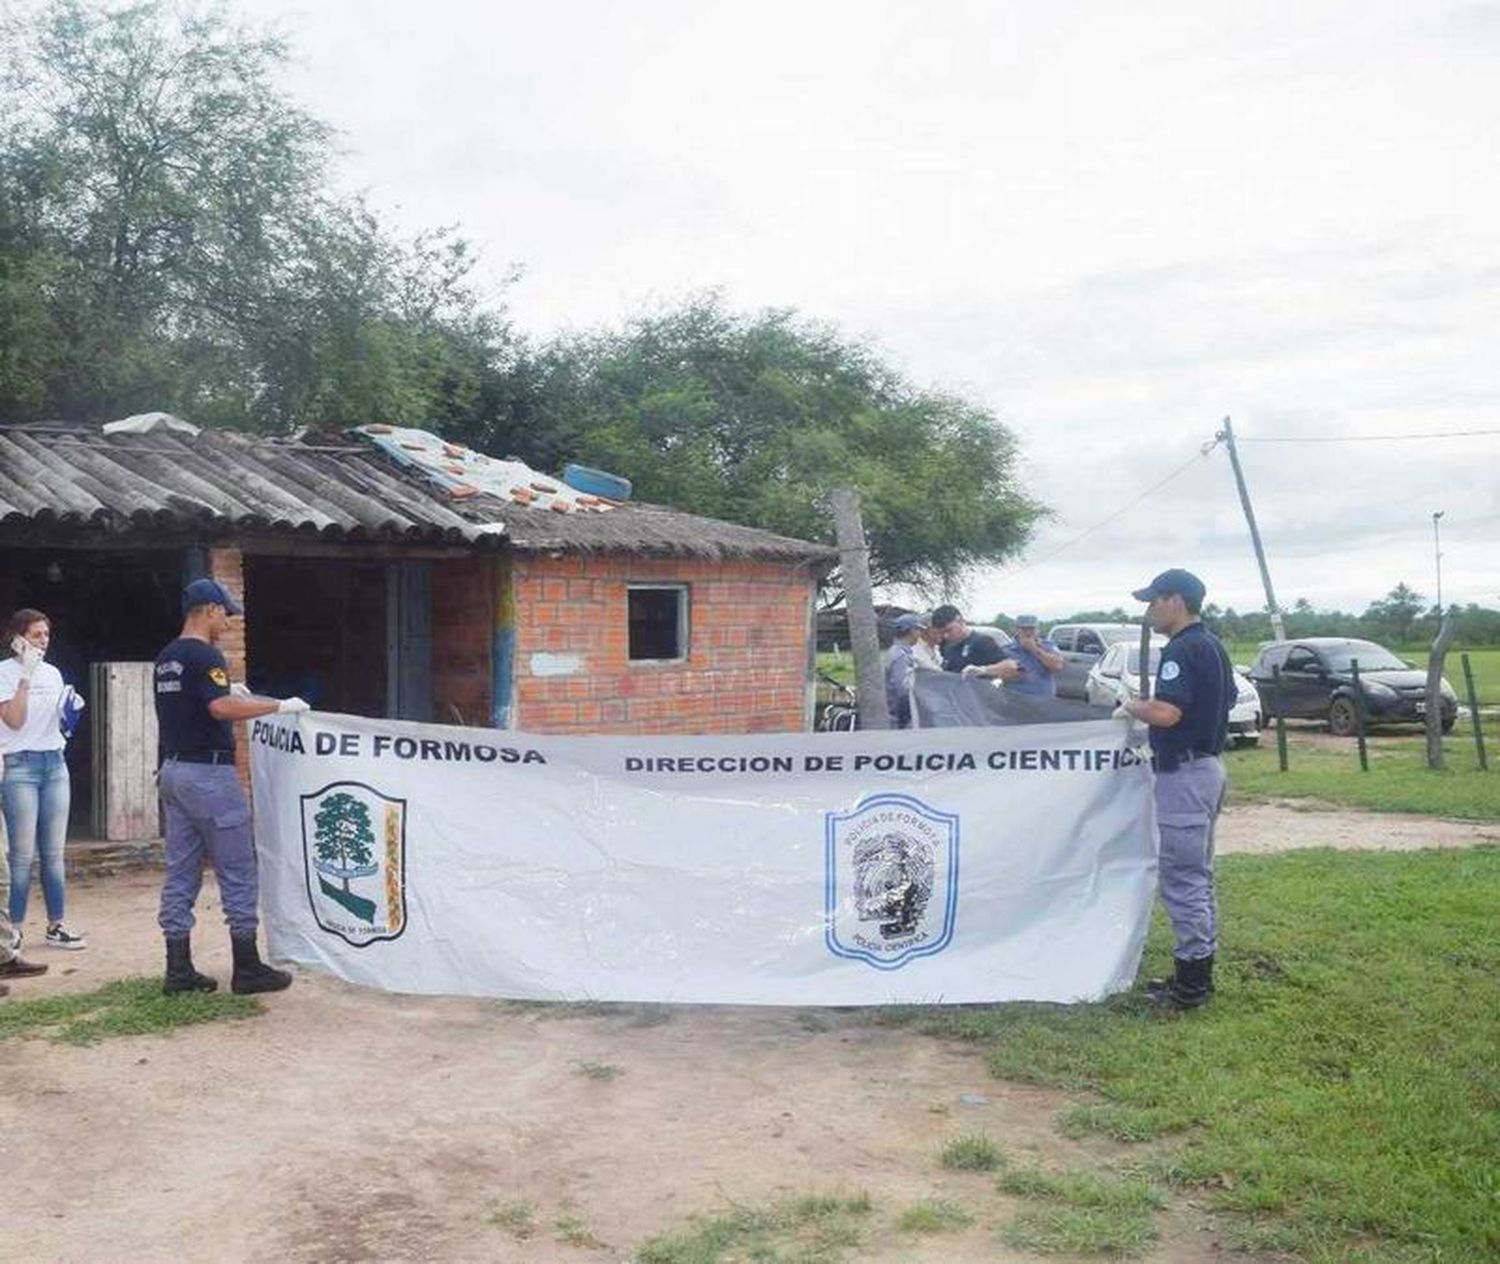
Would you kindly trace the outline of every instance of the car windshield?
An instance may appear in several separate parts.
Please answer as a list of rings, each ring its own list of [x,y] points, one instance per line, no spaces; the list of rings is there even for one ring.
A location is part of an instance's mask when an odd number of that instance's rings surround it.
[[[1132,677],[1140,672],[1140,654],[1138,646],[1128,650],[1126,670]],[[1148,666],[1148,672],[1155,674],[1159,667],[1161,654],[1160,648],[1154,647],[1149,651]]]
[[[1352,671],[1352,663],[1357,660],[1361,671],[1405,670],[1407,666],[1404,662],[1379,645],[1367,642],[1351,642],[1346,645],[1332,647],[1325,651],[1325,656],[1332,670],[1338,672]]]

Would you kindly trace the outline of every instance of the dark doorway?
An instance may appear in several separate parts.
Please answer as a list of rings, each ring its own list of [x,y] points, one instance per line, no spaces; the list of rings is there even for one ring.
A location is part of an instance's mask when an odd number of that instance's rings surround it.
[[[387,714],[387,572],[385,563],[341,559],[246,555],[243,560],[245,586],[247,683],[253,691],[275,697],[301,696],[316,709],[380,718]]]
[[[14,610],[25,607],[40,609],[52,623],[52,641],[47,658],[86,699],[90,688],[90,665],[97,662],[150,662],[181,627],[181,598],[185,555],[181,549],[126,552],[55,549],[6,549],[0,559],[0,618],[7,619]],[[70,836],[90,835],[93,807],[92,708],[87,708],[66,749],[72,789]]]

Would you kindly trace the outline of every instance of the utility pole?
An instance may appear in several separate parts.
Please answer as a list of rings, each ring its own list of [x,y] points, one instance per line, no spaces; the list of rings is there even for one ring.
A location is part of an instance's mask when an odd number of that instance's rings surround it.
[[[1443,610],[1441,582],[1441,560],[1442,554],[1440,548],[1439,521],[1444,515],[1444,511],[1436,511],[1432,513],[1436,574],[1436,603],[1440,621]]]
[[[858,493],[852,489],[840,488],[831,491],[830,499],[840,557],[840,569],[844,583],[852,653],[855,661],[857,705],[860,729],[888,729],[890,725],[868,563],[868,548],[863,528]]]
[[[1261,539],[1238,456],[1230,417],[1226,416],[1223,421],[1223,428],[1215,437],[1226,444],[1237,485],[1239,496],[1249,529],[1264,588],[1274,636],[1278,640],[1286,640],[1286,635],[1280,609],[1276,601]]]

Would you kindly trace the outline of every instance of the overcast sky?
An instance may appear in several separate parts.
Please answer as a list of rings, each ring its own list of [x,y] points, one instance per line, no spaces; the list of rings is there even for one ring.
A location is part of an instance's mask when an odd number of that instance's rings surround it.
[[[456,222],[483,248],[490,277],[525,270],[505,295],[518,326],[534,335],[610,322],[701,288],[721,287],[736,307],[792,306],[874,342],[914,380],[956,390],[986,404],[1022,439],[1027,487],[1056,511],[1018,564],[974,577],[965,595],[976,614],[1112,606],[1167,564],[1198,570],[1219,604],[1257,608],[1264,600],[1225,452],[1194,456],[1232,414],[1280,601],[1359,609],[1401,580],[1434,597],[1433,511],[1442,510],[1443,599],[1500,604],[1500,435],[1412,442],[1258,443],[1252,439],[1500,430],[1500,64],[1500,4],[950,2],[513,0],[239,0],[250,17],[278,21],[296,43],[298,97],[344,133],[344,178],[407,227]],[[1147,500],[1131,503],[1184,463],[1189,467]]]

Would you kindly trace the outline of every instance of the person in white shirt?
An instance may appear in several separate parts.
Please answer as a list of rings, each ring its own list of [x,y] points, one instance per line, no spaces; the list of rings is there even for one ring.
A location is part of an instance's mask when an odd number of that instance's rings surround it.
[[[43,893],[47,916],[45,944],[73,950],[86,947],[86,940],[64,926],[65,902],[64,846],[71,802],[70,780],[65,760],[61,718],[64,708],[77,700],[55,667],[44,661],[51,635],[50,620],[39,610],[23,608],[12,615],[3,638],[11,656],[0,662],[0,754],[5,762],[0,784],[0,805],[7,830],[9,872],[8,919],[18,930],[23,923],[29,899],[32,862],[39,852]]]

